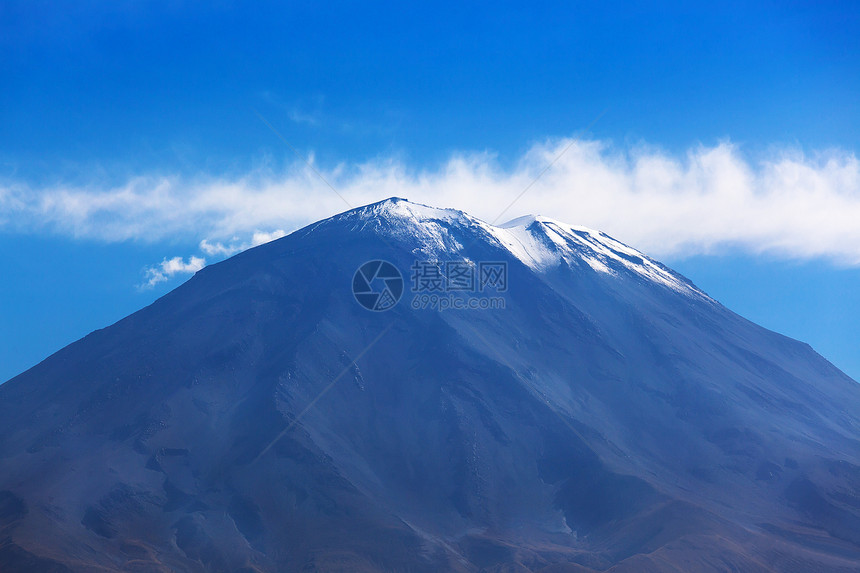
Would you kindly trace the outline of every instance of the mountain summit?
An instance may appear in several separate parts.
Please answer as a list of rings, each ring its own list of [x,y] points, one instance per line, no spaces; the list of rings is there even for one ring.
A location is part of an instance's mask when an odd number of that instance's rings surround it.
[[[471,235],[465,246],[470,248],[476,242],[487,242],[507,250],[508,254],[535,271],[539,271],[557,266],[563,261],[569,265],[586,265],[599,272],[615,274],[622,269],[682,291],[702,293],[685,279],[639,252],[602,233],[583,227],[568,225],[547,217],[531,215],[520,217],[500,226],[494,226],[455,209],[439,209],[409,202],[400,198],[393,198],[348,212],[332,219],[338,221],[348,221],[352,219],[386,221],[384,234],[416,242],[418,251],[425,256],[467,256],[460,252],[466,247],[452,238],[466,228]]]
[[[0,387],[0,571],[456,571],[461,572],[858,571],[860,555],[860,387],[808,346],[757,326],[729,311],[672,270],[600,232],[532,215],[497,227],[457,211],[392,199],[342,213],[208,267],[150,306],[65,348]]]

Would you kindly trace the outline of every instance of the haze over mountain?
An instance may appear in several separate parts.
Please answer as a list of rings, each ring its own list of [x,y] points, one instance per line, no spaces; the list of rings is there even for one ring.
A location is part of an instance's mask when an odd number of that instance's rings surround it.
[[[457,212],[392,199],[343,213],[204,269],[156,303],[63,349],[0,387],[0,568],[4,571],[618,571],[857,571],[860,560],[860,386],[804,344],[754,325],[714,301],[682,276],[604,234],[541,217],[523,217],[497,227]],[[408,293],[386,312],[370,312],[357,303],[351,288],[357,267],[370,260],[388,260],[407,277],[416,261],[504,262],[509,274],[503,309],[414,309]]]

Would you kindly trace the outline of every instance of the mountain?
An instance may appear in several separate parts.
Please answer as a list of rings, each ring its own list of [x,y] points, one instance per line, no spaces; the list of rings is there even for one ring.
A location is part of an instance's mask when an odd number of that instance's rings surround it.
[[[672,270],[602,233],[540,217],[526,217],[495,227],[463,213],[391,199],[340,214],[209,267],[150,306],[65,348],[0,387],[0,571],[455,571],[460,572],[859,571],[860,562],[860,386],[804,344],[762,328],[729,311]]]

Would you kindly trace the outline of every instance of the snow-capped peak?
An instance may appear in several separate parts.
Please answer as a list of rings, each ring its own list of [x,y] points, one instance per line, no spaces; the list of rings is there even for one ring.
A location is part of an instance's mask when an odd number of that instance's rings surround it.
[[[526,215],[512,220],[496,227],[519,239],[523,246],[538,244],[537,248],[526,248],[530,255],[536,252],[542,252],[541,264],[557,264],[563,260],[569,264],[576,264],[580,260],[596,271],[615,275],[620,269],[626,269],[652,281],[681,292],[695,293],[701,296],[707,296],[682,277],[639,251],[617,240],[602,232],[561,222],[551,218],[537,215]]]
[[[434,221],[457,222],[462,223],[476,219],[459,210],[447,208],[438,208],[418,203],[411,202],[405,199],[397,197],[393,197],[388,199],[361,207],[343,214],[342,216],[356,215],[358,219],[369,220],[382,218],[388,220],[395,219],[403,222],[423,225]]]
[[[451,233],[452,228],[468,228],[478,220],[461,211],[453,209],[442,209],[411,202],[405,199],[394,197],[351,210],[333,218],[333,220],[351,224],[353,229],[377,228],[381,235],[417,244],[413,249],[414,254],[421,253],[425,256],[441,260],[448,254],[458,253],[464,247]]]
[[[574,268],[584,265],[597,272],[617,276],[621,273],[629,272],[682,293],[708,297],[684,278],[640,252],[601,232],[584,227],[572,225],[539,215],[530,215],[519,217],[500,225],[493,225],[455,209],[437,208],[394,197],[346,212],[334,219],[351,220],[357,229],[371,225],[378,226],[383,233],[398,239],[407,239],[417,244],[413,251],[440,260],[447,257],[466,255],[462,251],[470,246],[468,237],[472,235],[474,243],[483,240],[500,246],[533,270],[543,272],[564,264]]]

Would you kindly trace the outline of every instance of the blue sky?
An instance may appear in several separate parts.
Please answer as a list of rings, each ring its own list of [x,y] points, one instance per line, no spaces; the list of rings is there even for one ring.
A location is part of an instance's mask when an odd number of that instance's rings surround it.
[[[720,301],[753,321],[807,342],[855,378],[860,376],[860,168],[856,157],[860,125],[860,6],[853,2],[623,3],[437,3],[425,5],[346,3],[287,6],[273,2],[8,2],[0,4],[0,348],[0,380],[5,380],[83,335],[142,307],[185,280],[200,265],[347,208],[257,116],[263,116],[355,205],[393,195],[463,209],[490,220],[561,150],[570,150],[507,215],[537,212],[606,231],[675,267]]]

